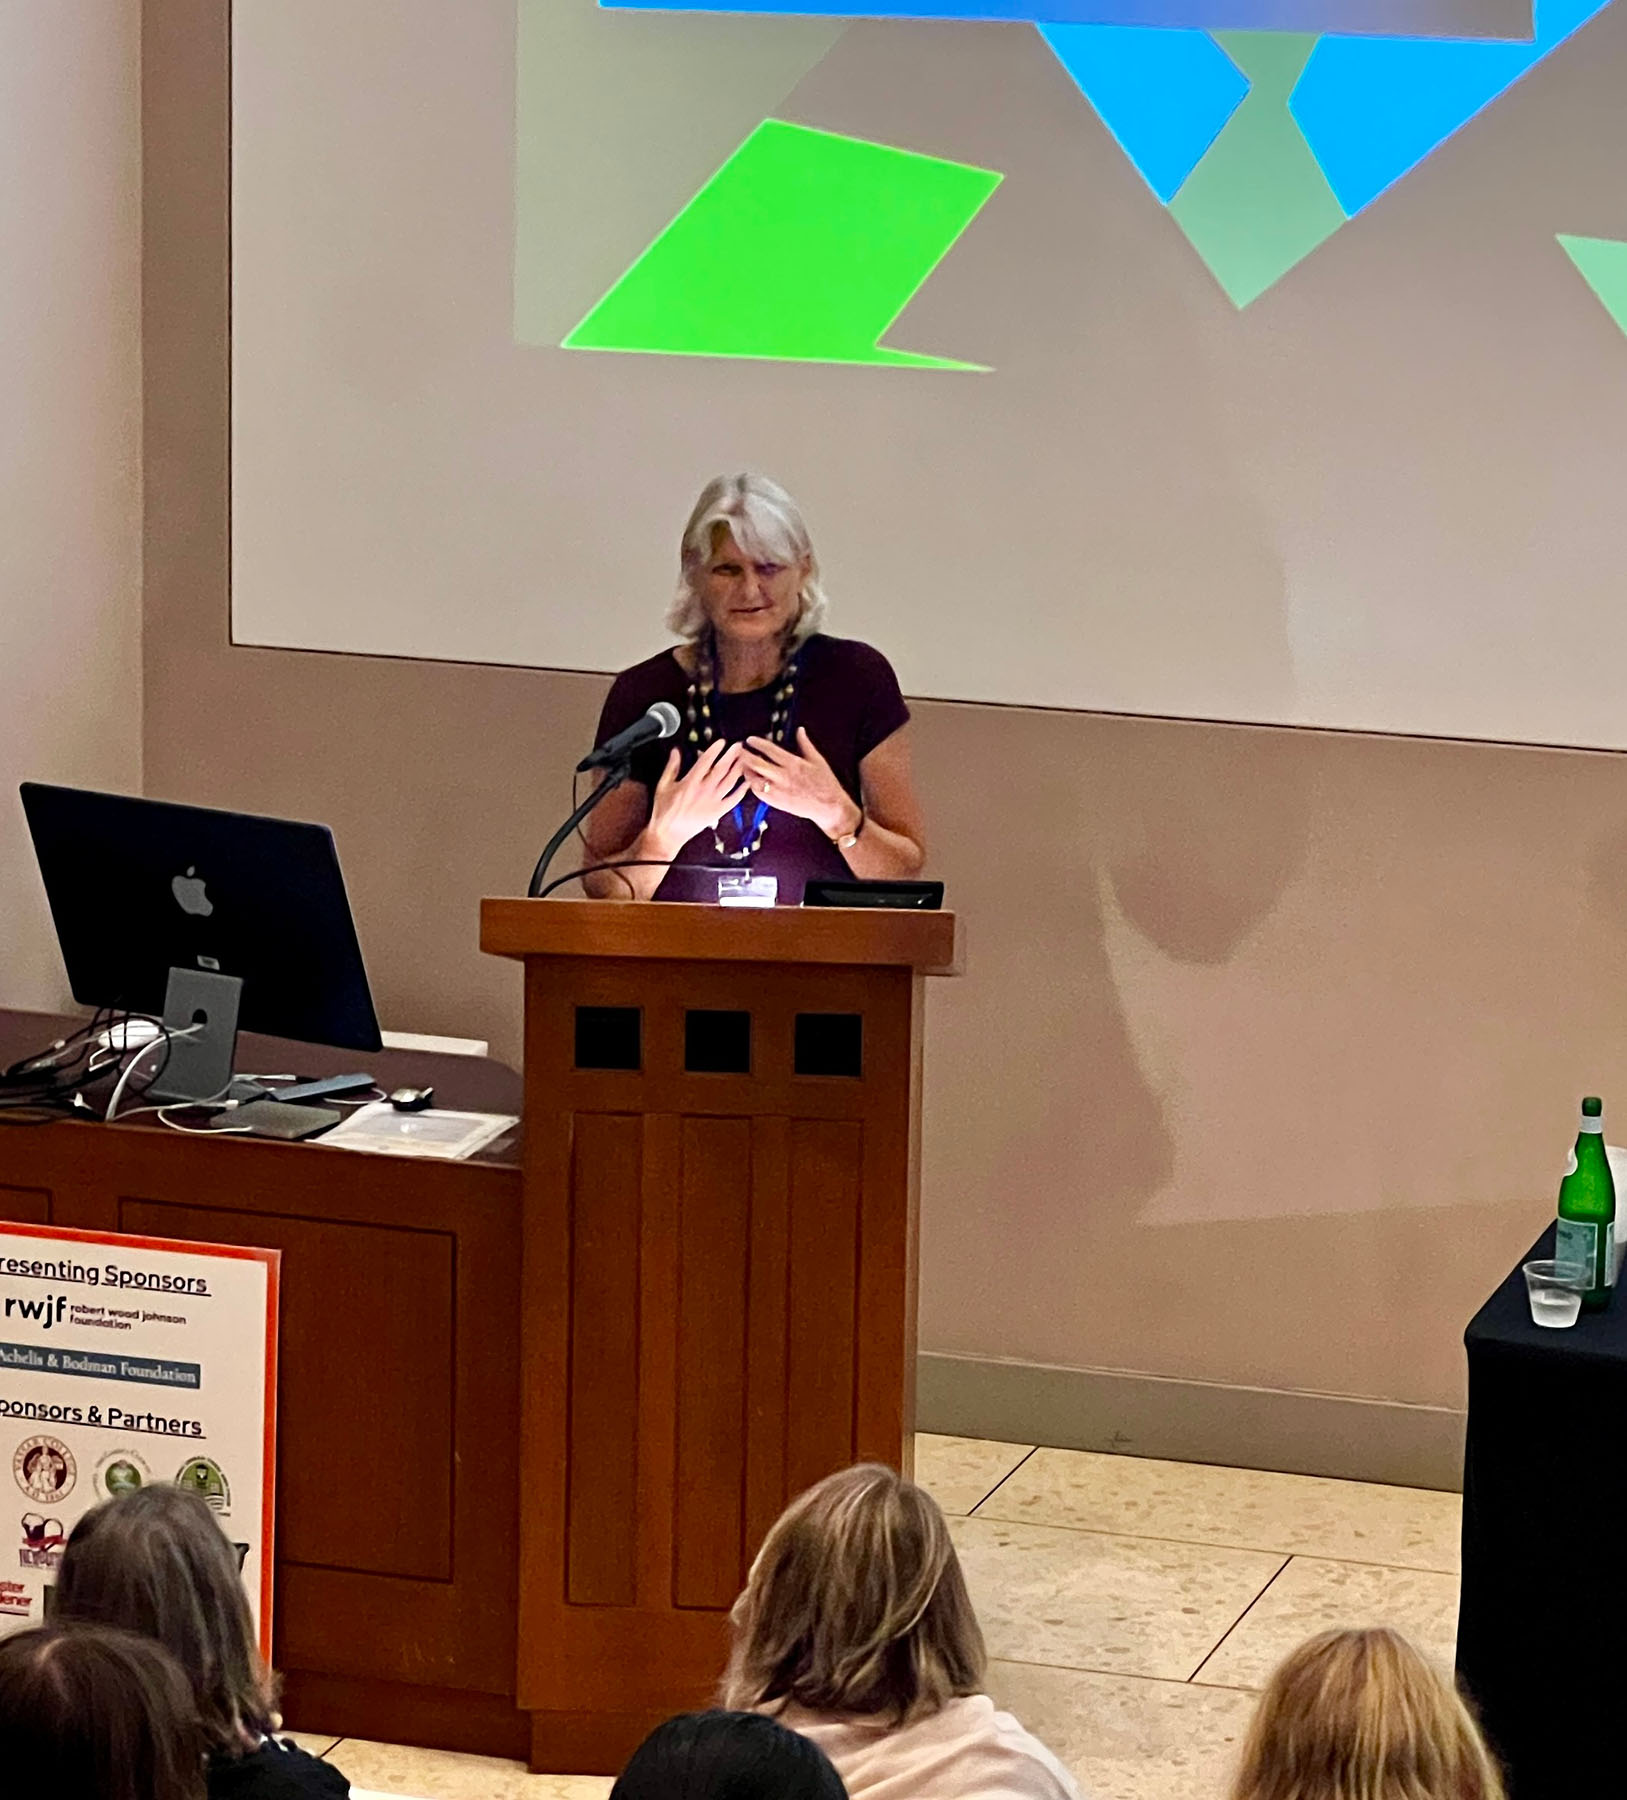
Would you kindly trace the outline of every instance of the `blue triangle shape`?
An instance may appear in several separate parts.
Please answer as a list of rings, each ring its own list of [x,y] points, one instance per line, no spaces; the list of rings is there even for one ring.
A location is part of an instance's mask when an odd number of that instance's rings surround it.
[[[1609,5],[1612,0],[1534,0],[1532,40],[1522,42],[1324,35],[1313,51],[1289,106],[1343,210],[1354,217]]]
[[[1248,93],[1248,80],[1206,31],[1151,27],[1094,25],[1041,25],[1040,33],[1158,198],[1168,204]]]

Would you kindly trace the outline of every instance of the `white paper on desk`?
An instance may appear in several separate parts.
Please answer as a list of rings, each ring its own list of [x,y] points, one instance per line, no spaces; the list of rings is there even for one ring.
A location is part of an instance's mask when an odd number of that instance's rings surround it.
[[[518,1124],[517,1116],[429,1109],[418,1112],[400,1112],[386,1101],[371,1103],[355,1111],[322,1137],[321,1143],[355,1150],[449,1160],[465,1159]]]

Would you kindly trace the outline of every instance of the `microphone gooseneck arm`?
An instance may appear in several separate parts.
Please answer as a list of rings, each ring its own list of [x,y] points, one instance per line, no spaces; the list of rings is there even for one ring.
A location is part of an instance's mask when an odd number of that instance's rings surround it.
[[[630,760],[625,758],[607,768],[603,781],[591,790],[548,841],[539,858],[527,889],[527,898],[537,898],[543,888],[550,863],[562,844],[590,812],[630,777]]]

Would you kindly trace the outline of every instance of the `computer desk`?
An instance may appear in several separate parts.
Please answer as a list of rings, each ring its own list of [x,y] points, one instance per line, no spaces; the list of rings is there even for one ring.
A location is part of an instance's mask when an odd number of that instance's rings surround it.
[[[529,1749],[528,1716],[515,1708],[518,1559],[518,1374],[521,1176],[513,1138],[476,1160],[448,1163],[359,1154],[309,1143],[190,1136],[162,1127],[149,1111],[113,1125],[68,1119],[40,1125],[0,1124],[0,1219],[277,1248],[283,1255],[274,1642],[289,1727],[523,1758]],[[244,1035],[237,1067],[316,1076],[366,1068],[385,1086],[434,1084],[438,1105],[519,1114],[522,1082],[513,1070],[484,1058],[319,1049]],[[0,1011],[0,1067],[42,1047],[81,1021]]]

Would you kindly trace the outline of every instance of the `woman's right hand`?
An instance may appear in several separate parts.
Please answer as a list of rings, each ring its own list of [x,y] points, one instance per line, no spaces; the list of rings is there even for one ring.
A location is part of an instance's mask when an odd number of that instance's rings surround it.
[[[681,751],[673,747],[652,797],[650,819],[644,834],[644,844],[660,857],[671,860],[696,833],[710,828],[749,792],[740,764],[740,745],[716,741],[703,750],[692,768],[680,777]]]

